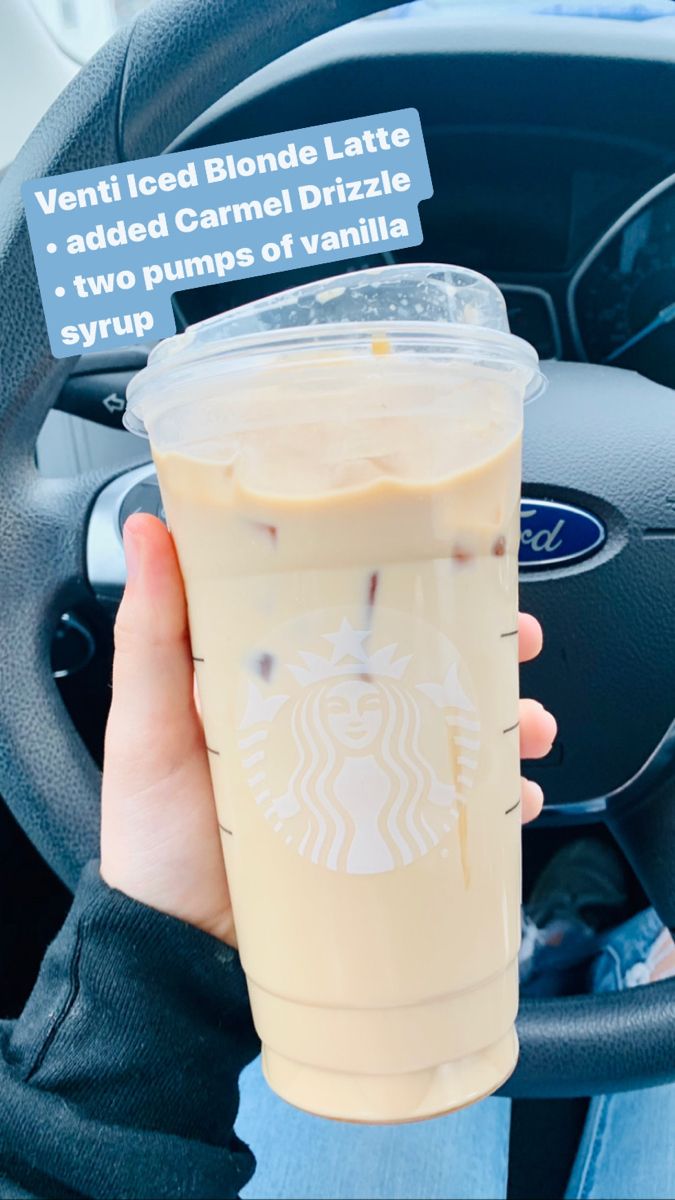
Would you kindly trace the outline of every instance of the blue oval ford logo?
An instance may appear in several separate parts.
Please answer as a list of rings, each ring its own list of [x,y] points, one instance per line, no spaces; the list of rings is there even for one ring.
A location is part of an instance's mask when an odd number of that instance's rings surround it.
[[[605,527],[594,515],[573,506],[556,502],[523,498],[521,502],[521,535],[519,557],[520,567],[526,569],[553,567],[585,557],[599,549],[606,539]]]

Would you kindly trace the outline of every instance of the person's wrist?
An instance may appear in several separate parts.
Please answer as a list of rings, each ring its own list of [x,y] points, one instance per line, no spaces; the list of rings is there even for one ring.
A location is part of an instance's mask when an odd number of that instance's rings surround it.
[[[231,909],[220,911],[202,902],[181,885],[177,886],[173,878],[167,876],[163,869],[156,871],[151,868],[139,871],[120,863],[116,858],[108,859],[102,844],[100,868],[101,879],[107,887],[148,908],[192,926],[236,949],[236,940]]]

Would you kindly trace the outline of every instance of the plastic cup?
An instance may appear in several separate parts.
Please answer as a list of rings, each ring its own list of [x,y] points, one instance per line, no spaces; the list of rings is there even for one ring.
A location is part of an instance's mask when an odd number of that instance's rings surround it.
[[[187,592],[192,643],[222,840],[240,948],[268,1081],[284,1099],[316,1114],[353,1121],[396,1122],[431,1117],[491,1094],[510,1074],[516,1062],[520,880],[517,591],[521,431],[524,400],[542,386],[535,351],[509,333],[504,299],[493,283],[471,271],[440,265],[412,265],[364,271],[297,288],[211,319],[158,346],[129,389],[127,427],[148,434]]]

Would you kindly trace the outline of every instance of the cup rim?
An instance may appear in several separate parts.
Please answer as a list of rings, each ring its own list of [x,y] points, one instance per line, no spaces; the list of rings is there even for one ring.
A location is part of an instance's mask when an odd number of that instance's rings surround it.
[[[213,341],[206,346],[195,340],[191,353],[168,354],[153,364],[151,360],[130,382],[127,388],[127,406],[122,422],[130,432],[146,437],[147,398],[154,392],[160,405],[169,391],[164,386],[170,378],[178,384],[184,376],[197,379],[226,373],[245,356],[259,361],[278,355],[281,348],[285,358],[327,349],[364,354],[372,351],[373,342],[385,338],[391,343],[394,354],[426,348],[451,361],[478,361],[488,367],[521,367],[531,371],[523,399],[526,404],[540,394],[545,385],[536,351],[527,341],[512,334],[482,326],[463,323],[382,320],[355,322],[337,322],[261,331]],[[190,403],[189,389],[183,403]]]

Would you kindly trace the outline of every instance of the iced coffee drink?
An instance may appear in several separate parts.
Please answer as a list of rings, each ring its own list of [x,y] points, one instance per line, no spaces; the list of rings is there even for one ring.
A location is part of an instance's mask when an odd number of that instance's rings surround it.
[[[382,1122],[425,1118],[475,1101],[498,1087],[515,1066],[520,877],[517,637],[517,567],[522,403],[538,379],[534,351],[508,334],[499,293],[478,275],[438,266],[373,271],[302,289],[209,322],[169,345],[137,383],[130,406],[147,428],[187,591],[192,645],[238,937],[269,1083],[281,1096],[313,1113],[355,1121]]]

